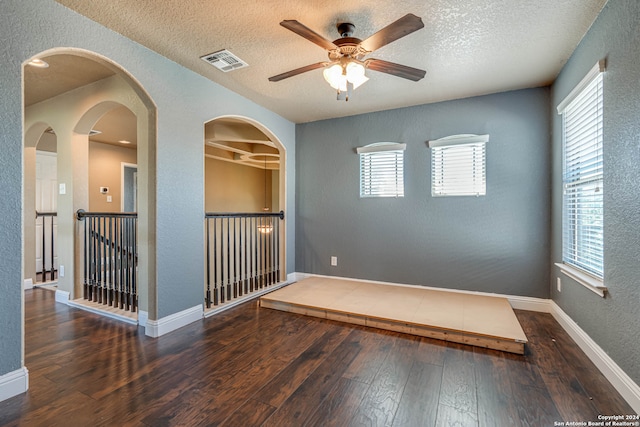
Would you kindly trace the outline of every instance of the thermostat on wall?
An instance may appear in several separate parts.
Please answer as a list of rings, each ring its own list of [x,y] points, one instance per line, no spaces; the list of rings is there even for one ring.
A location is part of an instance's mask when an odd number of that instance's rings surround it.
[[[100,187],[100,193],[103,194],[107,194],[109,192],[109,188],[107,187]]]

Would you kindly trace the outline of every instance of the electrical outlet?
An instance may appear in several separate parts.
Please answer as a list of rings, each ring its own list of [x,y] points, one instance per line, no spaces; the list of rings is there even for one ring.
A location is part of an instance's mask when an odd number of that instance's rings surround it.
[[[337,266],[338,264],[337,256],[331,256],[331,266]]]
[[[557,291],[560,292],[561,292],[561,278],[559,277],[557,277]]]

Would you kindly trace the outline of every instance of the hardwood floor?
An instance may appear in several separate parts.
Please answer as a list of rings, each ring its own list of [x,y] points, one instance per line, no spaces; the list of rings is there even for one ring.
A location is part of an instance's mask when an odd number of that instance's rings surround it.
[[[254,301],[155,339],[145,337],[143,329],[56,303],[52,292],[36,289],[25,292],[26,328],[26,363],[30,377],[30,391],[0,403],[0,426],[166,426],[171,425],[290,426],[553,426],[555,421],[597,421],[598,414],[634,414],[632,410],[549,314],[516,311],[529,341],[524,356],[500,352],[259,308]]]

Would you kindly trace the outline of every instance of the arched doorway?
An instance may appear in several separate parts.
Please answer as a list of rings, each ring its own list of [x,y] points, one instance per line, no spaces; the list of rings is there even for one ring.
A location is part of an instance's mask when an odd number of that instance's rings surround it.
[[[57,206],[57,139],[55,133],[49,123],[43,122],[35,122],[25,132],[24,167],[25,184],[24,191],[25,196],[24,205],[24,236],[25,260],[24,266],[25,288],[35,285],[53,285],[57,283],[58,266],[56,252],[57,220],[56,216]]]
[[[217,118],[205,124],[204,154],[205,158],[205,200],[206,268],[205,305],[209,310],[207,314],[215,312],[270,290],[286,282],[286,229],[284,225],[286,201],[286,149],[274,134],[261,124],[249,118],[237,116],[226,116]]]
[[[140,309],[155,314],[155,244],[154,240],[156,183],[155,175],[156,111],[154,103],[138,82],[117,64],[95,53],[78,49],[58,48],[43,52],[34,58],[45,62],[48,67],[32,67],[29,60],[23,65],[24,87],[24,110],[25,184],[24,189],[25,219],[23,232],[25,277],[31,277],[34,260],[32,219],[34,194],[32,155],[42,135],[49,129],[57,136],[57,206],[58,224],[57,249],[59,269],[57,300],[73,300],[82,297],[82,249],[79,243],[79,228],[75,214],[79,209],[90,210],[94,193],[100,192],[104,186],[92,183],[90,171],[90,144],[106,143],[121,144],[126,138],[113,137],[113,141],[101,141],[95,132],[97,125],[104,126],[102,137],[124,127],[122,119],[114,125],[112,117],[128,115],[134,124],[134,138],[135,153],[135,162],[137,166],[138,216],[141,231],[137,239],[145,244],[140,245],[137,255]],[[111,199],[115,211],[120,211],[120,202]],[[106,198],[114,198],[115,194],[101,194]],[[114,187],[112,191],[120,197],[118,189]]]

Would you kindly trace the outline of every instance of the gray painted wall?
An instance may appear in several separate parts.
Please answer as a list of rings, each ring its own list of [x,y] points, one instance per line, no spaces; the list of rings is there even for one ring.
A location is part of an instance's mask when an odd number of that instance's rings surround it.
[[[22,305],[21,301],[22,289],[22,240],[21,236],[22,220],[22,151],[21,75],[20,66],[22,59],[1,54],[0,69],[0,83],[1,87],[0,106],[0,148],[0,216],[0,296],[0,375],[20,369],[22,365]],[[19,38],[12,38],[12,33],[5,30],[4,21],[12,19],[12,15],[3,2],[0,6],[0,42],[5,50],[18,43]],[[7,83],[13,81],[17,83],[13,85]]]
[[[147,91],[156,104],[158,113],[157,152],[157,288],[158,306],[157,319],[203,303],[204,266],[203,207],[204,165],[203,156],[204,122],[223,115],[239,115],[262,123],[284,144],[290,161],[287,167],[288,192],[287,197],[287,271],[294,272],[295,190],[295,125],[287,120],[139,45],[65,8],[52,0],[3,0],[0,4],[0,81],[2,85],[0,100],[0,141],[2,153],[0,157],[0,219],[0,333],[0,375],[19,369],[22,364],[21,255],[22,110],[21,65],[26,59],[47,49],[65,47],[86,49],[111,59],[133,75]]]
[[[599,59],[606,58],[607,70],[604,77],[604,211],[605,284],[609,289],[609,295],[604,299],[561,274],[558,268],[552,265],[550,281],[552,299],[588,333],[636,383],[640,383],[640,189],[638,182],[640,169],[640,4],[637,0],[610,0],[580,44],[552,87],[553,169],[552,262],[562,262],[562,158],[561,117],[555,114],[555,107],[573,88]],[[555,286],[556,276],[562,279],[562,292],[558,293]]]
[[[550,199],[549,88],[538,88],[297,125],[297,189],[296,265],[301,272],[457,289],[548,298]],[[483,197],[431,197],[429,140],[461,133],[491,134],[487,146],[487,195]],[[359,160],[355,148],[381,140],[407,143],[405,154],[405,198],[359,199]],[[338,267],[330,267],[330,256],[338,256]]]

